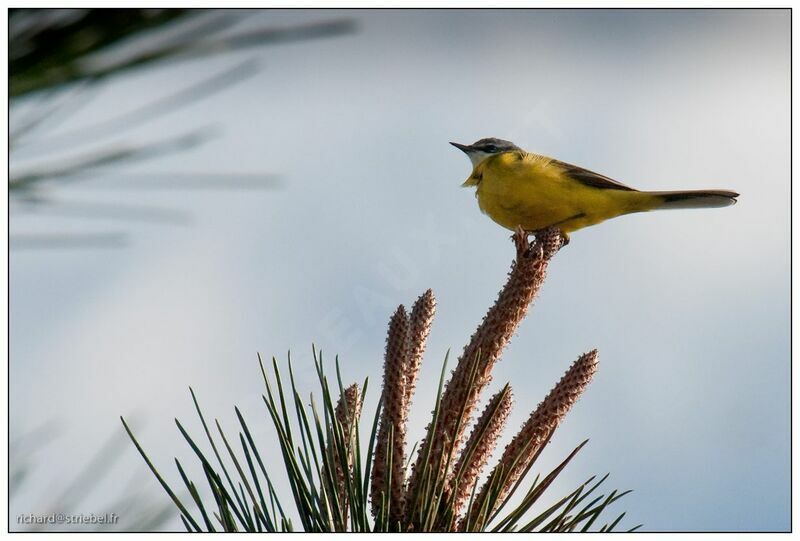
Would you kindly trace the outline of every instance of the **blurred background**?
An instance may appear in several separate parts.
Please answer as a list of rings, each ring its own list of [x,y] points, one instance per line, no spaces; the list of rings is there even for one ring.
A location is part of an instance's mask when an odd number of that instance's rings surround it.
[[[23,513],[114,511],[120,515],[116,530],[183,529],[168,499],[122,432],[120,414],[130,421],[140,441],[169,481],[180,482],[171,459],[194,463],[173,419],[200,433],[187,386],[193,387],[207,416],[233,427],[237,404],[276,465],[256,353],[284,361],[290,349],[300,389],[317,390],[310,346],[320,347],[329,367],[338,354],[346,384],[370,376],[369,413],[379,393],[386,324],[393,308],[432,287],[439,304],[414,405],[411,441],[419,440],[433,406],[440,366],[449,347],[455,359],[502,285],[514,254],[508,233],[479,213],[473,192],[458,187],[471,171],[466,156],[447,144],[497,136],[643,189],[729,188],[742,193],[735,208],[632,215],[574,234],[570,245],[555,258],[541,295],[495,371],[493,388],[511,380],[516,399],[507,439],[580,353],[598,347],[600,372],[537,463],[544,472],[587,436],[591,440],[560,478],[554,496],[595,474],[611,473],[608,484],[635,492],[614,505],[629,512],[620,527],[643,523],[646,531],[789,531],[790,521],[789,185],[790,25],[789,10],[306,10],[10,10],[10,529],[28,530],[14,518]]]

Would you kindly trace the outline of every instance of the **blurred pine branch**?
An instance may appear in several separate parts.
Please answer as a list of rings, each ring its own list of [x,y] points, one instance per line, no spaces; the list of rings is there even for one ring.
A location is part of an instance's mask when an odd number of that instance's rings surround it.
[[[338,37],[356,32],[356,23],[348,17],[285,25],[268,22],[268,10],[230,10],[127,8],[123,9],[60,9],[18,8],[9,10],[9,84],[10,100],[9,149],[10,153],[9,190],[12,214],[34,210],[40,213],[125,220],[130,217],[130,212],[116,212],[121,208],[119,199],[105,206],[102,202],[81,205],[82,214],[75,212],[76,206],[66,211],[51,194],[87,178],[101,178],[112,186],[124,166],[197,147],[207,142],[207,130],[194,129],[177,137],[134,143],[113,139],[127,139],[137,128],[220,93],[254,76],[260,69],[254,58],[209,73],[204,79],[174,90],[156,90],[153,97],[145,96],[140,106],[78,129],[56,129],[79,110],[88,116],[100,82],[118,78],[136,68],[141,70],[171,62],[210,57],[241,50],[252,50],[281,43]],[[38,248],[119,247],[126,243],[98,241],[125,234],[119,232],[95,231],[77,234],[13,233],[12,248]],[[275,175],[220,172],[196,174],[198,186],[219,190],[231,188],[275,189]],[[158,173],[161,185],[181,190],[193,186],[185,181],[193,173],[175,172],[178,182],[170,182],[171,173]],[[162,215],[159,208],[137,214],[140,219]],[[29,163],[22,171],[17,164],[21,153]],[[55,164],[45,156],[57,152],[63,155]],[[147,186],[146,174],[139,174],[143,186]],[[152,223],[166,223],[154,217]]]
[[[55,9],[19,8],[9,11],[9,48],[10,94],[12,98],[36,91],[84,80],[94,81],[157,61],[168,59],[181,55],[204,56],[215,53],[282,42],[330,37],[354,32],[355,26],[351,20],[342,19],[285,27],[258,28],[221,37],[217,36],[247,15],[230,10],[166,9],[141,8],[137,9]],[[124,55],[100,56],[100,52],[148,31],[161,28],[166,24],[190,18],[204,12],[210,13],[210,17],[188,31],[177,33],[162,41],[157,46],[134,51]]]

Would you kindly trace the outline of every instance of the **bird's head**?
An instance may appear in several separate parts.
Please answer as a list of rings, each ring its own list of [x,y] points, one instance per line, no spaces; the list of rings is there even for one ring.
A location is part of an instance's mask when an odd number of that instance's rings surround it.
[[[466,153],[474,167],[490,156],[500,154],[505,152],[522,150],[513,143],[509,141],[496,138],[485,138],[477,141],[471,145],[467,145],[451,142],[450,144]]]

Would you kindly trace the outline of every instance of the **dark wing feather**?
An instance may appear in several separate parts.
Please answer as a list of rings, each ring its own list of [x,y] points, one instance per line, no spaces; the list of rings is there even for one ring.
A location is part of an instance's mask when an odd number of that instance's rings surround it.
[[[627,186],[605,176],[574,165],[553,159],[551,163],[562,168],[569,177],[585,185],[601,189],[609,189],[629,191],[638,191],[633,188]]]

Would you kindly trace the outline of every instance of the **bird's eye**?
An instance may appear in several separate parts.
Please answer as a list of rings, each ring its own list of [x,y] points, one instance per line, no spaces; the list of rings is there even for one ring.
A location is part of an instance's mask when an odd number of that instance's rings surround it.
[[[490,153],[493,153],[497,151],[497,147],[494,145],[487,145],[484,150]]]

